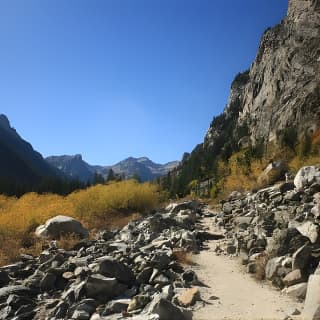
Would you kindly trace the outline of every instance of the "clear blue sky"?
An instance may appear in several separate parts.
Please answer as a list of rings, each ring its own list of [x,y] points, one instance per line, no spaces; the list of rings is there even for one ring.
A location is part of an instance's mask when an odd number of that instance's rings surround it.
[[[248,68],[256,55],[260,37],[265,29],[278,23],[285,16],[288,0],[27,0],[0,0],[0,113],[6,114],[18,132],[45,156],[52,155],[81,153],[90,164],[111,164],[130,156],[149,156],[152,160],[162,163],[180,158],[185,151],[190,152],[203,138],[213,116],[221,113],[228,100],[231,81],[238,72]]]

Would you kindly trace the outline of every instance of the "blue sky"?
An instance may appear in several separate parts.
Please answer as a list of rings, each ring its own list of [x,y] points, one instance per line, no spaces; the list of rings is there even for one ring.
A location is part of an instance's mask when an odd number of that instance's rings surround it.
[[[228,100],[231,81],[238,72],[248,68],[256,55],[260,37],[265,29],[278,23],[285,16],[288,0],[27,0],[0,0],[0,113],[6,114],[18,132],[45,156],[52,155],[81,153],[88,162],[94,164],[111,164],[130,156],[147,156],[157,162],[163,163],[180,158],[185,151],[190,152],[203,138],[213,116],[221,113]]]

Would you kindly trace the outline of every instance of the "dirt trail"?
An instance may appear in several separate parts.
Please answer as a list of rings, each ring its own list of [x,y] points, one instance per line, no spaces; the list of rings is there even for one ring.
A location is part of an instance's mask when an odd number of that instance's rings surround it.
[[[205,307],[194,312],[194,320],[233,319],[254,320],[259,319],[279,319],[283,320],[286,316],[291,314],[295,309],[302,310],[302,304],[295,301],[289,297],[283,295],[267,283],[258,282],[251,276],[244,271],[237,258],[231,258],[224,256],[216,256],[213,250],[215,246],[214,241],[209,241],[209,250],[203,251],[198,255],[193,256],[197,265],[193,267],[201,281],[206,284],[209,288],[201,287],[200,289],[201,295],[204,301],[209,302]],[[204,218],[204,224],[209,227],[210,231],[215,231],[212,225],[212,219]],[[291,316],[292,319],[300,319],[296,316]]]

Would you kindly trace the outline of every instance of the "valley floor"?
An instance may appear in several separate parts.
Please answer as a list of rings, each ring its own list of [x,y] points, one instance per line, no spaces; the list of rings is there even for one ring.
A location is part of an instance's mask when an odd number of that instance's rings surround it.
[[[224,256],[217,256],[214,251],[215,242],[210,240],[208,250],[201,251],[199,255],[195,255],[193,260],[197,264],[193,268],[196,272],[200,281],[201,281],[209,287],[200,287],[201,296],[204,301],[209,302],[205,307],[195,311],[193,320],[235,319],[239,320],[284,319],[296,309],[301,310],[303,305],[295,301],[288,297],[283,295],[267,283],[257,281],[243,270],[237,258],[231,258]],[[212,220],[205,218],[203,223],[213,232]],[[299,319],[295,315],[288,319]]]

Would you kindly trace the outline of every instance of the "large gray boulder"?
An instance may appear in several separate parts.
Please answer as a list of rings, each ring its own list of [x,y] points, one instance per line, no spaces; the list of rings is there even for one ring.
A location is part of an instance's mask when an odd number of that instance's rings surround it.
[[[283,293],[287,294],[289,296],[300,300],[305,298],[307,289],[307,284],[305,281],[304,283],[300,283],[283,289],[282,292]]]
[[[111,257],[107,256],[99,259],[95,271],[107,277],[115,278],[119,281],[124,283],[131,284],[135,281],[135,277],[133,272],[132,271],[128,266],[121,262],[116,260]]]
[[[258,179],[258,183],[262,186],[274,183],[279,180],[283,177],[287,169],[287,168],[284,162],[280,161],[270,162],[269,164],[259,176]]]
[[[187,320],[188,318],[182,311],[182,310],[173,304],[168,300],[165,299],[160,296],[162,295],[157,295],[159,296],[154,297],[153,301],[150,303],[148,311],[152,314],[156,314],[159,316],[159,320]]]
[[[94,274],[89,276],[85,284],[85,290],[87,298],[93,298],[104,302],[123,293],[127,287],[121,284],[114,278],[109,278],[99,274]]]
[[[313,320],[320,319],[320,274],[313,274],[315,275],[310,275],[308,282],[306,297],[304,306],[302,314],[302,319],[311,320]]]
[[[78,236],[82,238],[86,238],[89,234],[87,229],[84,228],[80,222],[73,218],[67,216],[59,215],[46,221],[46,223],[38,227],[35,232],[36,236],[40,237],[45,238],[59,239],[62,235],[69,234],[73,234]]]
[[[305,166],[300,169],[296,175],[294,179],[294,183],[296,187],[296,188],[301,189],[305,187],[309,186],[314,183],[320,183],[320,167],[318,166]]]

